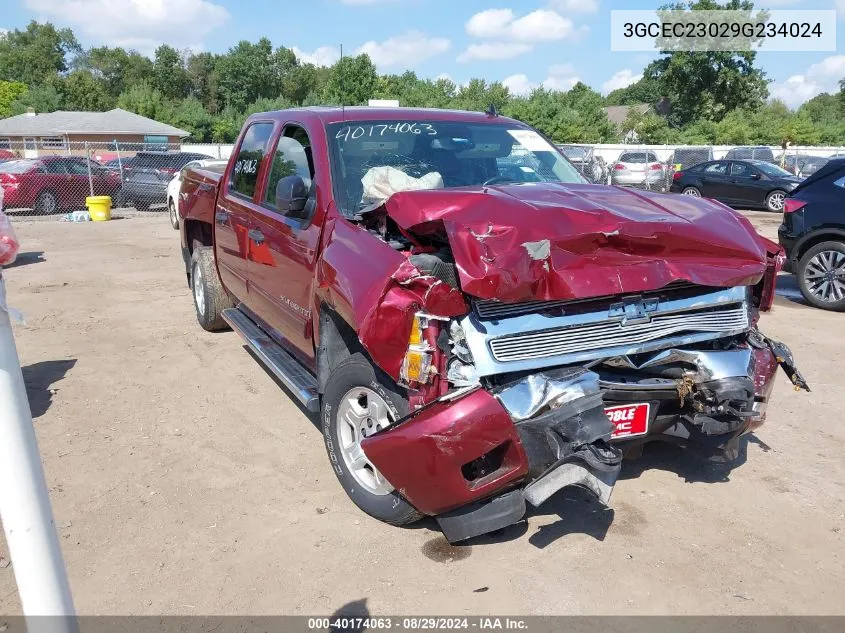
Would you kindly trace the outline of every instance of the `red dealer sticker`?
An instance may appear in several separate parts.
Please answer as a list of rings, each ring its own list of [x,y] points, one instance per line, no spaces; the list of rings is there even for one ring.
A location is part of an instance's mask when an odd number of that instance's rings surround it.
[[[610,438],[614,439],[620,439],[644,435],[648,432],[648,426],[650,407],[648,403],[637,404],[609,407],[604,410],[610,420],[615,426],[615,430]]]

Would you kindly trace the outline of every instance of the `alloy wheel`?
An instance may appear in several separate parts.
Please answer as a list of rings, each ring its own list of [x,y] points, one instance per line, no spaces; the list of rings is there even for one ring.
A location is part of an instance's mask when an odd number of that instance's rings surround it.
[[[833,303],[845,299],[845,253],[831,250],[819,252],[807,263],[804,274],[805,284],[809,292],[824,303]]]
[[[388,405],[382,397],[370,388],[358,387],[347,392],[341,400],[335,419],[342,457],[347,468],[356,482],[373,495],[386,495],[392,492],[393,488],[388,482],[369,461],[365,455],[361,446],[363,439],[390,425],[393,421]]]

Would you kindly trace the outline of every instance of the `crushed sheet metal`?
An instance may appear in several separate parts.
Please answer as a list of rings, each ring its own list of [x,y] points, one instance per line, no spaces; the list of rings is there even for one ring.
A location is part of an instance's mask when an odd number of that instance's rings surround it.
[[[566,368],[545,372],[541,372],[527,376],[498,390],[496,396],[508,412],[512,419],[516,422],[532,418],[548,410],[557,408],[566,403],[600,392],[598,374],[579,368],[575,369]]]
[[[766,272],[770,242],[759,236],[747,219],[707,199],[654,194],[607,186],[551,183],[532,183],[398,193],[365,215],[389,215],[405,234],[420,242],[433,239],[449,243],[456,262],[463,292],[478,298],[508,302],[586,298],[659,289],[674,281],[682,280],[706,286],[726,287],[756,285]],[[534,256],[545,254],[538,244],[549,241],[549,256],[538,259]]]
[[[730,377],[749,375],[753,355],[750,347],[730,350],[712,350],[670,349],[661,351],[638,364],[627,356],[618,357],[605,362],[607,366],[634,369],[653,369],[658,370],[675,365],[688,365],[690,369],[695,368],[694,380],[702,382]]]

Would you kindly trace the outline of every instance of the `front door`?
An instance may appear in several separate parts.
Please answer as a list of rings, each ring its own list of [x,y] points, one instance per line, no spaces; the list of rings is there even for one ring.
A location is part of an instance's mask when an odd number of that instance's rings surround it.
[[[237,297],[248,304],[248,261],[250,245],[249,236],[253,212],[257,207],[255,200],[258,178],[274,128],[273,122],[255,122],[249,127],[244,135],[227,179],[220,184],[220,192],[214,214],[215,249],[219,275],[224,286]]]
[[[304,129],[296,125],[288,125],[284,129],[277,142],[272,158],[273,162],[266,180],[260,206],[253,215],[253,237],[250,260],[250,300],[259,316],[289,344],[293,351],[308,359],[313,358],[311,322],[314,272],[321,228],[312,222],[317,205],[313,166],[309,160],[310,140]],[[301,177],[310,193],[305,211],[298,217],[287,217],[283,211],[277,208],[275,197],[276,187],[280,179],[291,174]]]
[[[730,171],[731,175],[730,183],[728,186],[730,198],[736,203],[741,204],[753,204],[757,205],[762,204],[765,198],[766,188],[764,177],[758,170],[748,163],[740,162],[732,162]]]

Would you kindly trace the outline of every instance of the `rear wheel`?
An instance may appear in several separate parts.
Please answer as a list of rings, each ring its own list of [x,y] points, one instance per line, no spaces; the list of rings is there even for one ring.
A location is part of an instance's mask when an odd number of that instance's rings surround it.
[[[328,455],[335,474],[349,497],[360,509],[377,519],[395,525],[405,525],[421,519],[422,515],[398,493],[368,460],[361,447],[362,440],[380,430],[386,428],[409,412],[409,405],[401,389],[385,374],[370,364],[363,354],[356,353],[332,371],[323,398],[321,423]]]
[[[701,197],[701,193],[699,189],[695,187],[689,186],[691,187],[685,187],[682,191],[682,195],[694,197]]]
[[[177,211],[174,202],[171,198],[168,202],[168,207],[171,226],[175,230],[179,230],[179,220]]]
[[[199,246],[194,249],[192,257],[191,278],[191,285],[197,319],[200,325],[207,331],[219,331],[227,328],[227,324],[221,315],[223,310],[232,307],[232,303],[221,283],[214,266],[212,247]]]
[[[784,207],[784,202],[786,195],[785,191],[775,190],[768,194],[765,201],[766,207],[770,212],[782,212]]]
[[[812,247],[800,258],[796,272],[801,293],[811,305],[824,309],[836,311],[845,311],[845,242],[823,242]]]
[[[43,191],[38,196],[36,200],[34,209],[37,214],[49,215],[59,211],[59,206],[58,199],[54,193],[50,191]]]

